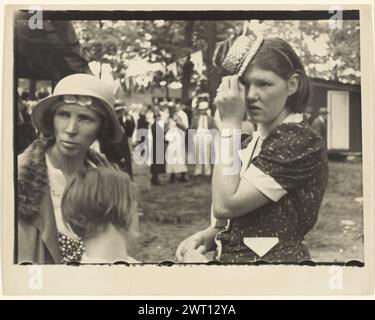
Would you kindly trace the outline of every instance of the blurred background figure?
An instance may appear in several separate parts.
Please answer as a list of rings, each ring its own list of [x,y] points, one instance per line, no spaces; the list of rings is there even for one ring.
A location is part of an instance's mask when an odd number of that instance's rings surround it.
[[[168,103],[167,101],[163,101],[159,104],[160,114],[161,120],[163,120],[166,124],[170,116],[168,105]]]
[[[189,125],[187,114],[179,108],[172,101],[168,103],[169,117],[167,125],[167,130],[165,138],[168,143],[166,151],[166,172],[170,174],[170,181],[171,183],[175,182],[175,174],[180,174],[180,182],[187,182],[188,180],[186,176],[188,169],[186,161],[185,135]]]
[[[311,127],[322,137],[324,142],[326,142],[326,135],[327,129],[326,122],[323,116],[322,115],[322,111],[326,110],[326,108],[313,108],[312,106],[308,106],[304,114],[304,120],[308,122]]]
[[[137,130],[136,139],[136,143],[137,145],[141,143],[145,142],[148,136],[141,134],[140,130],[143,129],[148,129],[149,127],[146,116],[147,110],[143,107],[142,107],[139,113],[139,116],[137,122],[137,127],[136,125]],[[144,156],[144,150],[142,150],[142,156]],[[147,142],[146,143],[146,145],[148,145]]]
[[[21,95],[20,96],[22,102],[26,107],[26,111],[30,116],[32,112],[32,111],[34,107],[37,103],[37,99],[35,97],[31,97],[29,92],[27,91],[22,91]],[[40,100],[39,98],[38,100]],[[48,93],[47,94],[48,96]]]
[[[188,122],[190,126],[191,123],[193,114],[192,113],[192,109],[190,105],[188,104],[182,104],[181,107],[182,110],[184,111],[188,118]]]
[[[152,161],[150,169],[152,178],[151,179],[151,185],[160,185],[161,183],[159,176],[160,174],[165,173],[165,141],[164,130],[165,124],[164,120],[162,120],[160,112],[159,106],[155,105],[154,110],[154,116],[153,114],[154,119],[153,123],[151,127],[152,139]],[[164,141],[156,141],[159,137]],[[162,146],[162,151],[157,149]]]
[[[210,178],[212,170],[211,161],[211,155],[212,137],[209,129],[218,129],[212,116],[208,115],[208,108],[209,110],[208,102],[204,101],[200,101],[197,108],[197,113],[193,116],[191,128],[197,130],[194,138],[195,150],[195,166],[194,175],[195,179],[201,176]]]
[[[154,113],[153,106],[149,104],[148,104],[145,111],[146,111],[145,115],[147,123],[148,123],[148,127],[149,129],[152,125],[154,121]]]
[[[124,104],[122,100],[115,100],[115,110],[117,118],[120,124],[124,131],[121,141],[117,143],[109,143],[105,141],[100,141],[100,149],[106,156],[110,161],[116,163],[119,167],[121,169],[129,174],[131,178],[133,178],[132,161],[132,157],[131,138],[135,129],[135,124],[134,119],[129,113],[128,106]]]
[[[49,94],[49,92],[45,89],[41,89],[41,90],[36,93],[36,94],[38,101],[43,99],[47,97]]]
[[[17,130],[18,133],[17,138],[17,155],[21,154],[37,137],[36,132],[31,122],[31,117],[25,104],[19,97],[18,100],[18,107]]]
[[[128,139],[128,145],[131,152],[132,150],[132,137],[136,126],[134,118],[130,112],[129,111],[129,106],[124,103],[120,100],[117,100],[115,104],[116,105],[115,110],[121,125],[122,125]]]

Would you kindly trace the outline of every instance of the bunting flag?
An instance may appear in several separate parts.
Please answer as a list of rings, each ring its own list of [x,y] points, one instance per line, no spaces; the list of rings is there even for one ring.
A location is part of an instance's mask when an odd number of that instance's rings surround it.
[[[182,76],[183,72],[183,67],[187,59],[187,56],[181,58],[176,61],[177,67],[177,69],[178,75]]]
[[[178,75],[177,63],[175,62],[173,63],[172,63],[167,66],[167,70],[172,72],[176,78]]]
[[[117,79],[113,81],[113,91],[116,97],[119,93],[119,90],[120,92],[122,88],[121,86],[121,82],[119,78],[117,78]]]

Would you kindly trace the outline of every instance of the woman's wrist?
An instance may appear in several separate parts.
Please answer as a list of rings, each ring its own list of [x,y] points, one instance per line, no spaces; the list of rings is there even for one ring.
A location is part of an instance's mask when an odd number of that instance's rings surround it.
[[[202,231],[201,232],[201,236],[202,236],[204,240],[204,244],[207,250],[207,251],[211,251],[215,249],[215,240],[216,234],[221,230],[210,226],[209,227]]]

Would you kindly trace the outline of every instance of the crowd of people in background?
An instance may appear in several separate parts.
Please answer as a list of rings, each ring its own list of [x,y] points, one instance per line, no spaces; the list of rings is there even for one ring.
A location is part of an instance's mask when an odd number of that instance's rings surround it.
[[[220,128],[220,115],[213,113],[209,107],[208,98],[208,94],[200,94],[189,104],[183,104],[177,101],[171,100],[163,100],[155,102],[153,105],[148,105],[142,108],[137,116],[137,129],[150,129],[150,134],[147,138],[151,139],[152,151],[152,161],[150,165],[151,179],[151,185],[162,185],[160,175],[165,173],[169,175],[169,182],[187,182],[191,180],[209,182],[211,178],[213,160],[211,159],[213,138],[210,130]],[[252,135],[254,130],[254,126],[247,117],[244,117],[243,132],[241,139],[245,139]],[[156,140],[158,130],[164,138],[163,143],[165,152],[161,158],[157,153],[158,141]],[[143,134],[135,137],[135,145],[145,142],[146,137]],[[190,137],[189,129],[193,129],[194,136]],[[178,140],[177,146],[181,150],[175,150],[176,140],[176,136]],[[177,154],[179,158],[172,161],[170,160]],[[192,149],[188,149],[189,143],[193,144]],[[193,167],[191,171],[188,167],[190,162]]]
[[[149,138],[152,149],[152,160],[150,164],[151,184],[157,186],[163,184],[159,175],[168,174],[170,183],[178,182],[199,181],[210,182],[212,173],[212,147],[213,139],[210,129],[221,130],[221,119],[219,113],[210,109],[208,101],[208,94],[199,94],[188,104],[183,104],[176,100],[159,99],[152,104],[142,105],[132,109],[122,98],[115,101],[115,111],[124,132],[121,142],[115,144],[104,141],[96,141],[92,147],[97,151],[102,153],[133,179],[132,154],[133,148]],[[18,117],[17,126],[18,130],[17,141],[17,154],[22,153],[39,134],[32,124],[30,115],[34,106],[42,99],[49,95],[45,89],[36,93],[35,98],[31,98],[27,91],[23,91],[18,98]],[[324,118],[308,109],[305,114],[305,118],[315,130],[321,134],[324,139],[326,127]],[[171,134],[171,130],[175,130],[179,133],[181,148],[179,154],[183,154],[184,159],[178,159],[177,164],[167,160],[173,157],[174,150],[169,146],[176,135]],[[241,141],[251,138],[257,126],[251,122],[246,113],[242,125]],[[165,153],[157,156],[157,130],[164,138],[163,142]],[[196,134],[192,139],[194,152],[193,156],[188,154],[189,134],[189,129],[195,129]],[[189,156],[195,157],[192,170],[188,170]],[[140,134],[142,128],[150,132],[147,136]]]

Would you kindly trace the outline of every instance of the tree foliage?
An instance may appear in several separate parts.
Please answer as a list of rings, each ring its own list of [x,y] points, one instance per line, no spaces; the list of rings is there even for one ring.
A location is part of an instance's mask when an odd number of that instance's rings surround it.
[[[74,25],[84,49],[88,52],[92,60],[104,63],[110,63],[115,77],[125,76],[127,67],[132,58],[139,56],[153,62],[162,62],[167,64],[198,50],[202,50],[205,63],[209,73],[211,73],[212,43],[220,42],[232,35],[238,35],[242,32],[243,21],[184,21],[149,20],[145,21],[75,21]],[[300,56],[305,66],[309,76],[355,83],[360,83],[359,21],[343,21],[342,28],[331,29],[328,21],[265,21],[265,35],[284,39],[289,42]]]

